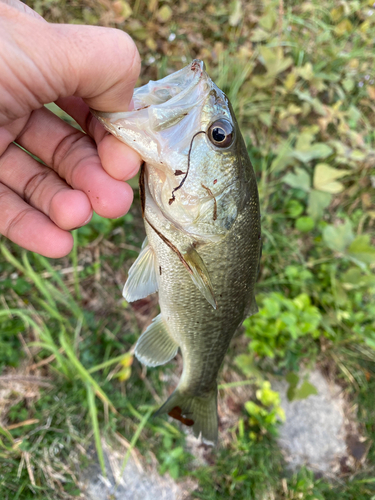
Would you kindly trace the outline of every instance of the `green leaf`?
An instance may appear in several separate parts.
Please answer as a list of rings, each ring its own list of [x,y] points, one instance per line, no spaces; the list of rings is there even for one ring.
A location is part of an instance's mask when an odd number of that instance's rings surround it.
[[[156,15],[159,22],[164,23],[170,20],[172,16],[173,13],[171,8],[167,5],[163,5],[158,11]]]
[[[287,212],[290,217],[295,218],[302,214],[304,210],[304,206],[297,200],[293,199],[291,199],[287,204],[286,208]]]
[[[347,77],[342,81],[342,85],[345,91],[349,93],[353,90],[355,86],[355,82],[353,78]]]
[[[290,385],[297,386],[297,385],[299,381],[299,377],[296,373],[292,372],[289,372],[286,376],[285,378],[286,380]]]
[[[241,0],[235,0],[232,5],[232,10],[231,14],[229,18],[229,25],[232,26],[237,26],[240,22],[243,16],[243,13]]]
[[[339,226],[327,225],[323,230],[323,238],[326,244],[330,249],[334,251],[343,252],[350,244],[354,239],[354,235],[352,229],[352,225],[350,221],[346,220],[343,224],[337,225]]]
[[[297,399],[302,400],[300,399],[305,399],[311,395],[315,395],[319,394],[315,386],[309,382],[308,381],[304,381],[301,386],[301,387],[296,389],[294,393],[294,397],[295,401]]]
[[[238,355],[235,359],[235,363],[241,370],[245,375],[249,377],[255,374],[256,372],[256,368],[254,364],[254,359],[253,355],[245,354],[240,354],[242,355]]]
[[[356,237],[351,243],[348,249],[348,254],[366,264],[370,264],[375,263],[375,247],[371,246],[370,241],[370,234],[361,235]]]
[[[284,58],[283,51],[282,47],[272,47],[262,46],[259,48],[262,62],[266,68],[269,75],[275,76],[280,73],[284,71],[293,63],[293,58],[289,57]]]
[[[270,33],[269,33],[264,30],[260,28],[256,28],[252,31],[252,35],[250,39],[253,42],[261,42],[266,40],[271,37]]]
[[[308,232],[312,230],[314,228],[315,224],[314,220],[310,217],[309,216],[305,216],[303,217],[299,217],[296,221],[295,227],[300,231],[304,232]]]
[[[332,197],[333,196],[329,193],[312,189],[309,193],[308,206],[307,213],[316,221],[322,218],[324,214],[325,209],[330,205]]]
[[[329,156],[333,151],[331,147],[323,143],[314,143],[307,147],[302,150],[294,150],[292,155],[299,160],[304,163],[308,162],[314,159],[325,158]]]
[[[366,275],[357,267],[352,267],[342,275],[341,280],[342,284],[344,288],[350,290],[358,288],[365,286],[375,286],[375,275]]]
[[[274,81],[274,76],[272,75],[266,74],[264,75],[256,75],[252,77],[251,81],[251,85],[257,88],[263,88],[270,87]]]
[[[244,404],[246,411],[250,414],[248,415],[257,416],[261,411],[261,407],[255,403],[251,401],[249,401]]]
[[[277,10],[272,7],[273,8],[268,8],[266,13],[262,16],[260,18],[258,22],[259,25],[263,28],[268,31],[271,31],[277,19]]]
[[[287,184],[294,188],[301,189],[305,191],[309,191],[311,183],[310,180],[310,176],[304,169],[296,167],[295,170],[296,173],[294,174],[290,172],[285,175],[282,180]]]
[[[352,172],[348,170],[340,170],[333,168],[328,165],[324,163],[320,163],[315,166],[313,184],[316,189],[330,193],[337,193],[341,192],[344,188],[343,184],[339,182],[334,182],[338,179],[347,175]]]
[[[314,73],[312,64],[310,63],[312,62],[307,62],[305,65],[296,69],[298,75],[302,77],[304,79],[309,81],[310,80],[314,77]]]
[[[117,2],[116,3],[120,11],[120,15],[125,19],[127,19],[131,16],[132,12],[133,12],[131,7],[127,1],[123,0],[117,0]]]
[[[272,124],[272,117],[270,113],[269,112],[265,112],[263,113],[259,113],[259,118],[262,122],[263,123],[268,127],[270,127]]]

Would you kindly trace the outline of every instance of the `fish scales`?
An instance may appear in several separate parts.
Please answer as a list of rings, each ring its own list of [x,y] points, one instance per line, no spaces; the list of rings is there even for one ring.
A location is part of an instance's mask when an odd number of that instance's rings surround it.
[[[218,434],[217,409],[217,376],[230,342],[245,317],[257,311],[254,293],[261,250],[259,202],[255,175],[231,106],[226,97],[209,78],[201,61],[196,60],[186,68],[166,78],[135,90],[134,96],[135,110],[125,113],[94,113],[111,133],[137,150],[145,161],[140,177],[140,187],[147,237],[139,257],[130,270],[123,294],[131,302],[158,290],[161,312],[141,336],[136,346],[135,354],[142,363],[151,366],[163,364],[173,358],[179,348],[183,358],[183,371],[178,386],[158,413],[167,413],[187,425],[208,444],[216,444]]]

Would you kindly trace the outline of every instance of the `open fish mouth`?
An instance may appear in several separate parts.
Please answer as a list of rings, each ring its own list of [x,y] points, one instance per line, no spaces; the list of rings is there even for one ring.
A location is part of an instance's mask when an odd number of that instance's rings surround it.
[[[134,111],[139,111],[150,106],[159,106],[163,107],[167,104],[168,107],[178,105],[186,99],[187,95],[191,93],[200,82],[205,75],[205,67],[204,62],[196,59],[188,66],[158,81],[151,81],[143,87],[135,89],[133,96],[134,107]]]
[[[136,88],[133,95],[134,109],[126,112],[107,113],[91,110],[108,131],[137,151],[148,164],[157,165],[163,169],[176,169],[186,161],[191,139],[196,132],[207,127],[207,123],[202,123],[202,111],[213,88],[214,84],[207,74],[203,61],[194,60],[191,64],[176,72],[158,81],[151,81],[142,87]]]
[[[107,129],[116,135],[116,124],[119,133],[123,132],[124,125],[131,128],[132,123],[145,132],[160,132],[175,125],[193,111],[199,109],[199,104],[205,100],[210,90],[212,83],[205,71],[204,61],[194,60],[190,65],[158,81],[150,81],[145,85],[134,90],[133,99],[134,109],[126,112],[110,113],[99,112],[92,110],[93,114],[105,125]],[[195,121],[190,118],[189,122]],[[122,136],[122,141],[126,137]]]

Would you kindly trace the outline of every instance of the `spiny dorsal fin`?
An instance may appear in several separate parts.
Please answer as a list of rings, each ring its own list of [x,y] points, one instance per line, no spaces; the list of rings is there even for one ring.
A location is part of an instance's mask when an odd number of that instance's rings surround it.
[[[178,345],[170,335],[165,325],[160,313],[152,322],[139,339],[135,348],[135,354],[138,360],[147,366],[158,366],[166,363],[172,359],[177,353],[178,349]]]
[[[129,271],[128,279],[125,284],[123,291],[123,296],[129,303],[143,298],[158,290],[155,256],[154,252],[148,244],[147,236],[142,246],[142,249],[137,259],[132,266]]]

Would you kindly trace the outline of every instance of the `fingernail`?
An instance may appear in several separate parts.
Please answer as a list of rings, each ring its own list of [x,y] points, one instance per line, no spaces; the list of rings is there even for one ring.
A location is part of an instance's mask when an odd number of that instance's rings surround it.
[[[91,211],[91,213],[89,217],[85,221],[82,225],[86,225],[92,218],[93,214],[93,211]]]

